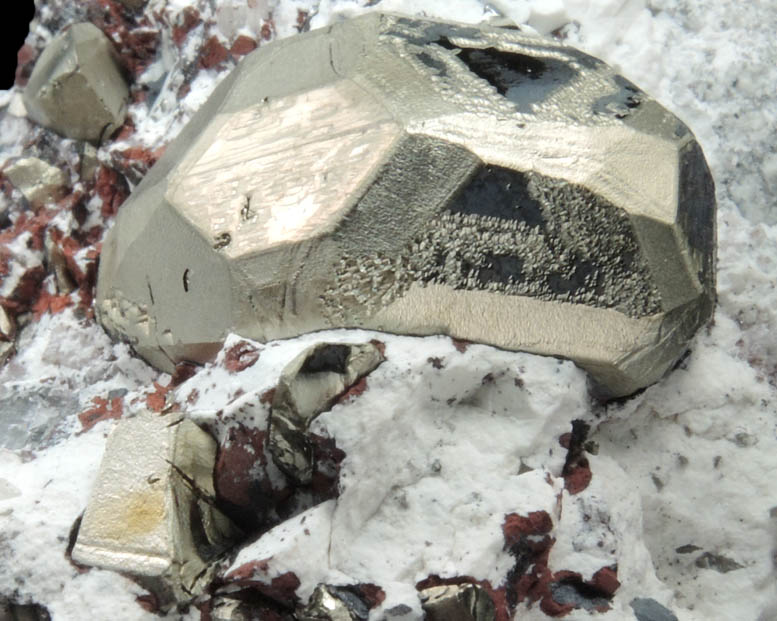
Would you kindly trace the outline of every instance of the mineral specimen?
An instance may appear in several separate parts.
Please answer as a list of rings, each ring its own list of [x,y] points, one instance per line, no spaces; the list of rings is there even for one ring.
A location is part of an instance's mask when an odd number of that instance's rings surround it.
[[[136,417],[122,420],[109,437],[98,477],[82,521],[72,556],[76,562],[127,573],[155,594],[161,606],[188,601],[210,583],[215,567],[211,564],[234,540],[239,532],[213,504],[214,493],[212,475],[216,451],[216,441],[190,421],[173,415],[164,416],[144,411]]]
[[[384,360],[379,349],[372,343],[359,345],[321,343],[303,352],[284,368],[273,398],[269,432],[269,447],[276,465],[297,484],[310,483],[313,467],[313,447],[307,435],[308,424],[319,414],[330,407],[335,399],[360,378],[370,372]]]
[[[636,598],[630,603],[637,621],[677,621],[677,617],[669,610],[652,598]]]
[[[301,621],[366,621],[369,615],[369,608],[362,600],[348,590],[323,584],[319,584],[314,591],[307,606],[296,616]]]
[[[49,43],[37,61],[24,92],[24,103],[30,118],[40,124],[50,128],[67,137],[95,142],[108,137],[124,122],[127,110],[128,89],[114,57],[111,43],[105,35],[91,23],[77,23],[61,33]]]
[[[63,171],[47,162],[35,157],[26,157],[18,160],[6,167],[3,171],[4,176],[23,194],[25,198],[33,207],[37,207],[47,202],[61,197],[67,180]]]
[[[420,594],[427,621],[495,621],[495,610],[493,602],[487,593],[480,586],[473,584],[462,584],[460,585],[448,585],[431,587],[423,590]]]
[[[588,371],[602,396],[626,395],[659,379],[675,363],[698,328],[710,318],[714,302],[715,216],[714,185],[700,148],[687,126],[599,60],[556,42],[515,31],[459,25],[375,13],[263,47],[246,57],[221,84],[146,177],[123,208],[103,247],[97,291],[97,314],[108,332],[129,342],[148,362],[169,371],[178,360],[207,360],[230,331],[263,341],[331,327],[361,327],[406,334],[443,334],[506,348],[569,358]]]

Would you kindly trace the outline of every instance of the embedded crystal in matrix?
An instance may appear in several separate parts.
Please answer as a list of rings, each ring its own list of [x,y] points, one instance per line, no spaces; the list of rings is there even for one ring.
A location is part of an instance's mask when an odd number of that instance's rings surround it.
[[[46,47],[36,62],[28,83],[24,91],[24,103],[29,117],[34,121],[55,131],[68,138],[98,142],[110,136],[123,124],[127,112],[128,88],[117,62],[111,41],[95,26],[87,21],[72,25],[54,38]]]
[[[659,379],[683,354],[692,335],[710,318],[714,304],[715,214],[714,186],[701,149],[686,126],[642,91],[599,60],[557,42],[516,31],[454,24],[374,13],[262,47],[245,58],[211,96],[123,206],[102,250],[96,312],[108,332],[129,342],[150,363],[167,370],[180,360],[208,360],[230,331],[264,341],[332,327],[356,327],[419,335],[440,333],[501,347],[569,358],[588,371],[601,395],[624,396]]]

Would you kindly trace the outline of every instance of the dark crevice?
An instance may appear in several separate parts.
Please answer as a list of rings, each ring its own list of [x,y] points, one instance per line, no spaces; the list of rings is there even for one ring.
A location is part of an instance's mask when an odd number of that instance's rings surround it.
[[[508,90],[524,82],[528,79],[535,80],[541,78],[547,69],[546,63],[537,58],[518,53],[507,52],[493,48],[468,48],[456,46],[446,37],[441,37],[435,43],[443,48],[457,52],[457,57],[466,64],[469,70],[495,87],[501,95],[506,95]]]
[[[346,373],[347,369],[347,361],[351,349],[349,345],[339,344],[328,344],[316,349],[305,361],[300,369],[300,373],[310,374],[324,372],[332,372],[340,374]]]
[[[449,212],[492,217],[523,222],[532,227],[542,227],[544,220],[541,204],[529,194],[527,175],[523,173],[496,166],[488,166],[481,169],[473,179],[459,194],[450,206]]]

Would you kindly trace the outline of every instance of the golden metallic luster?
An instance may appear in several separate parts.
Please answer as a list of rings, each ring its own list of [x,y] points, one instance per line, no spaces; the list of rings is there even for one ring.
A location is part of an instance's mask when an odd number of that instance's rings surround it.
[[[38,208],[48,203],[56,201],[64,196],[68,180],[64,172],[60,169],[39,158],[33,157],[25,157],[14,161],[3,169],[3,175],[18,189],[33,208]]]
[[[128,88],[120,70],[111,41],[93,23],[85,22],[71,25],[50,41],[36,62],[29,80],[24,90],[23,100],[30,119],[67,137],[96,143],[109,137],[123,124],[127,112]]]
[[[314,457],[313,444],[309,436],[309,426],[318,415],[332,407],[336,399],[360,379],[372,371],[385,360],[381,352],[374,343],[355,344],[319,343],[302,352],[284,367],[273,395],[268,432],[268,446],[275,465],[296,484],[310,484],[314,468]]]
[[[264,46],[246,57],[220,85],[123,206],[103,247],[97,291],[97,315],[110,333],[129,342],[150,363],[169,371],[177,360],[208,360],[231,331],[263,341],[329,328],[355,327],[418,335],[443,334],[505,348],[569,358],[588,371],[601,396],[624,396],[659,379],[683,354],[691,337],[711,317],[715,296],[715,189],[700,147],[686,126],[642,91],[595,58],[556,42],[517,31],[462,25],[375,13]]]
[[[135,417],[121,420],[107,440],[103,461],[80,527],[72,555],[76,562],[129,574],[155,594],[162,608],[191,600],[208,585],[215,569],[211,562],[234,543],[240,531],[215,507],[215,491],[212,477],[217,447],[214,440],[191,421],[172,414],[163,416],[145,410]]]

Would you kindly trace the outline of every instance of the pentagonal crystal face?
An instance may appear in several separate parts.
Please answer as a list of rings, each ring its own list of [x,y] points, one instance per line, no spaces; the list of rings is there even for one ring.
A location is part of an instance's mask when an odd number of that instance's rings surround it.
[[[384,159],[400,132],[400,128],[378,101],[369,97],[352,82],[341,80],[318,89],[260,102],[219,120],[173,173],[166,196],[169,202],[225,254],[232,258],[259,252],[268,252],[279,246],[296,243],[331,232],[353,205],[366,179]]]
[[[372,14],[262,48],[248,56],[166,153],[123,210],[104,247],[97,301],[107,309],[115,299],[147,309],[149,330],[138,332],[101,315],[107,328],[133,337],[140,352],[159,347],[170,362],[235,330],[257,339],[279,338],[331,327],[360,327],[415,334],[441,333],[512,349],[569,357],[591,372],[605,394],[624,395],[658,379],[682,352],[696,329],[710,316],[714,294],[714,188],[700,150],[686,127],[647,95],[599,61],[556,42],[507,31]],[[175,265],[189,277],[189,289],[143,260],[128,261],[130,245],[120,243],[123,228],[132,239],[132,257],[164,256],[194,234],[201,242]],[[205,274],[225,274],[232,297],[221,305],[223,316],[204,313]],[[178,222],[165,228],[166,247],[137,223]],[[145,289],[166,292],[155,300],[145,298]]]

